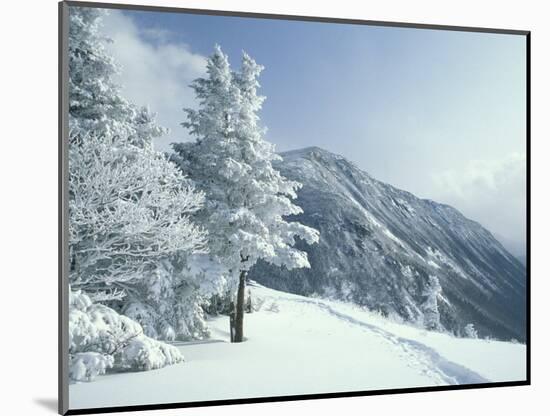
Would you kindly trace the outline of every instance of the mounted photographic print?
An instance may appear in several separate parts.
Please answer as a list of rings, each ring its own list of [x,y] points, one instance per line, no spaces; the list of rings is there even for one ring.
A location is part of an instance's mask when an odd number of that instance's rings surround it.
[[[248,13],[75,2],[60,2],[60,414],[70,414],[365,395],[529,384],[529,32]]]

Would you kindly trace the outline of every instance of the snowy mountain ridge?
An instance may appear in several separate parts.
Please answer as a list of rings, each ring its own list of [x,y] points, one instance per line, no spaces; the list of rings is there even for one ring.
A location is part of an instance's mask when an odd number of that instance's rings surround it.
[[[444,329],[463,336],[465,326],[472,323],[480,335],[504,339],[525,340],[526,268],[496,240],[491,233],[476,222],[468,219],[451,206],[420,198],[375,179],[344,158],[317,147],[281,153],[283,160],[275,165],[284,176],[303,183],[296,202],[304,211],[296,220],[321,232],[320,244],[308,246],[299,242],[297,246],[308,253],[312,269],[289,270],[260,263],[250,271],[250,278],[275,289],[308,296],[318,294],[325,297],[349,301],[413,322],[424,323],[429,329]]]

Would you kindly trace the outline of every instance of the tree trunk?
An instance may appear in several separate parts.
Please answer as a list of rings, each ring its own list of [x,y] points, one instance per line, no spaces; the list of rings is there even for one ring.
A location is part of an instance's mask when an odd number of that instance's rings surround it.
[[[230,333],[230,342],[235,342],[235,306],[233,301],[231,301],[229,305],[229,313]]]
[[[251,292],[249,288],[248,290],[245,307],[245,312],[248,313],[252,313],[253,309],[252,303]]]
[[[237,294],[237,301],[235,311],[235,325],[234,338],[231,342],[243,342],[243,330],[245,295],[245,282],[247,271],[241,271],[239,278],[239,284]]]

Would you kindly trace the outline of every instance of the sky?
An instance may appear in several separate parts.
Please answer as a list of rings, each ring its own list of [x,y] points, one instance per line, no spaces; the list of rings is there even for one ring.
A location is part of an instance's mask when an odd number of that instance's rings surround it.
[[[206,60],[217,43],[227,53],[233,68],[238,70],[243,50],[265,67],[260,79],[262,95],[267,97],[260,115],[267,132],[266,139],[274,143],[278,151],[318,146],[348,158],[374,177],[419,196],[452,205],[468,217],[483,224],[516,255],[525,251],[526,201],[526,106],[525,38],[518,35],[479,33],[229,17],[206,16],[159,12],[113,11],[104,19],[104,33],[114,41],[107,46],[122,67],[119,80],[127,97],[137,104],[148,105],[157,115],[160,123],[172,131],[155,142],[157,148],[166,152],[172,142],[191,140],[180,123],[186,120],[183,108],[196,106],[190,81],[205,74]]]

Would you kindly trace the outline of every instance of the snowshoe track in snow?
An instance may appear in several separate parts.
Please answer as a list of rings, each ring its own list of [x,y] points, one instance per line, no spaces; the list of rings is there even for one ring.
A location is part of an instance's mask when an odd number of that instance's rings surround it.
[[[288,302],[295,302],[314,306],[324,311],[328,314],[338,319],[347,323],[361,328],[362,330],[369,331],[380,337],[398,351],[399,355],[407,357],[410,366],[416,366],[419,372],[430,376],[436,384],[449,385],[488,383],[488,380],[475,372],[461,365],[448,360],[432,348],[418,341],[398,336],[377,326],[357,319],[339,311],[321,300],[297,297],[290,295],[289,297],[283,296],[276,297],[270,296],[265,298],[279,303]]]

